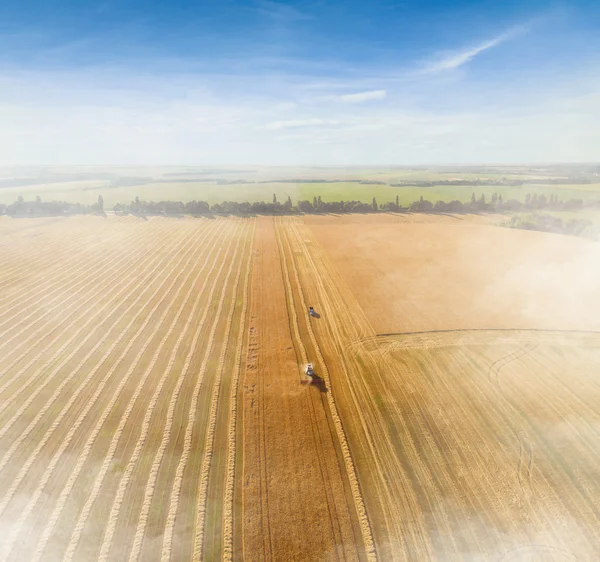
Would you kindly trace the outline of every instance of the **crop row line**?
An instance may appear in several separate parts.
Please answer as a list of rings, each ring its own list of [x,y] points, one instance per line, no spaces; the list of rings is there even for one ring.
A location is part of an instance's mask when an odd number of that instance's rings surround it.
[[[47,432],[27,461],[0,505],[0,513],[4,510],[39,453],[43,447],[76,400],[84,387],[90,381],[112,352],[125,336],[138,317],[142,316],[146,308],[160,291],[171,275],[183,260],[183,254],[174,265],[140,311],[133,317],[128,325],[120,334],[86,378],[85,383],[80,385],[75,393],[64,407]],[[81,425],[100,394],[104,386],[127,353],[123,352],[119,361],[114,364],[96,390],[95,400],[88,401],[86,407],[72,426],[67,437],[61,442],[61,446],[48,466],[35,493],[31,498],[10,535],[9,541],[5,548],[9,553],[13,546],[21,526],[37,501],[60,459],[76,432]],[[155,305],[136,335],[139,336],[160,304],[160,299]],[[143,291],[113,325],[114,326],[143,297]],[[172,281],[167,291],[169,294],[182,273],[179,273]],[[132,339],[126,349],[129,350],[137,337]],[[193,258],[193,253],[188,259],[182,272]],[[76,373],[83,363],[82,361],[71,374]],[[47,404],[49,408],[54,400],[50,400]],[[110,334],[110,329],[105,336]],[[30,423],[30,428],[34,427]]]
[[[118,233],[105,239],[95,244],[86,244],[84,249],[72,256],[55,270],[45,272],[44,279],[41,283],[39,279],[34,279],[29,283],[23,286],[14,293],[7,295],[4,300],[9,302],[0,306],[0,314],[6,314],[6,307],[13,303],[18,302],[20,307],[38,294],[42,294],[47,295],[49,289],[61,283],[67,278],[70,282],[73,278],[73,275],[88,263],[91,263],[92,270],[100,257],[114,251],[113,246],[111,243],[112,239],[117,237],[120,233]],[[99,257],[90,251],[97,245],[102,245],[104,248]],[[22,293],[33,295],[24,302]],[[81,252],[83,255],[83,259],[78,259]],[[32,291],[27,290],[33,287]]]
[[[200,471],[198,496],[196,503],[196,516],[195,527],[196,533],[192,560],[202,560],[204,541],[207,494],[210,471],[212,461],[218,402],[226,357],[229,347],[231,333],[243,263],[244,259],[240,258],[235,280],[234,291],[228,313],[224,339],[213,385],[209,414],[204,443],[204,453]],[[221,314],[225,293],[223,294],[219,305],[218,316]],[[232,273],[232,266],[230,268],[228,276]]]
[[[56,309],[60,309],[62,314],[66,313],[58,324],[54,325],[52,330],[48,331],[49,322],[42,324],[34,333],[29,335],[20,345],[11,348],[6,357],[11,355],[21,348],[26,348],[19,357],[13,360],[10,365],[4,368],[5,372],[30,352],[31,345],[26,345],[41,333],[45,335],[44,340],[49,343],[45,348],[51,347],[51,342],[48,342],[48,337],[60,327],[66,323],[68,319],[79,311],[83,312],[79,318],[86,316],[89,312],[83,308],[91,301],[98,298],[98,294],[108,282],[105,278],[107,273],[116,269],[119,273],[111,279],[117,278],[122,272],[130,269],[132,255],[140,252],[135,246],[118,261],[114,261],[109,268],[104,268],[101,285],[95,287],[91,294],[84,300],[69,299],[69,305],[64,308],[64,300],[60,300],[55,306],[48,308],[49,304],[60,297],[44,304],[44,313],[32,323],[27,324],[18,332],[3,341],[0,349],[4,348],[44,318],[51,315]],[[23,309],[19,309],[12,318],[20,318],[19,324],[25,321],[38,311],[36,310],[27,317],[22,319],[19,317]],[[93,286],[98,282],[98,276],[94,275],[85,283],[84,287]],[[64,292],[68,297],[76,288],[72,285]],[[156,253],[157,249],[149,248],[142,256],[146,255],[150,252]],[[76,291],[78,297],[83,296],[83,287]],[[165,240],[158,250],[168,244]],[[102,264],[98,264],[98,268],[102,269]],[[12,330],[18,324],[12,324]],[[160,236],[162,231],[156,233]]]
[[[195,353],[199,337],[200,337],[209,308],[207,306],[204,316],[197,328],[190,346],[190,350],[185,359],[184,366],[178,379],[177,384],[170,401],[167,414],[166,423],[160,445],[156,453],[151,467],[149,476],[145,491],[143,504],[141,509],[131,552],[129,558],[130,562],[137,561],[140,555],[142,545],[146,530],[150,508],[159,471],[161,465],[169,442],[173,424],[176,406],[183,383],[187,375],[191,361]],[[189,324],[194,316],[198,302],[196,302],[190,320],[186,326],[185,331],[189,328]],[[171,360],[168,369],[172,368],[175,355]]]
[[[190,456],[193,432],[196,419],[200,391],[214,343],[214,339],[219,319],[218,315],[212,325],[201,365],[198,372],[189,409],[183,447],[176,470],[169,501],[169,505],[163,538],[161,561],[170,560],[176,516],[178,509],[183,476]],[[225,291],[219,300],[219,317],[223,300]],[[187,373],[190,365],[189,360],[184,367],[183,371]],[[230,275],[233,265],[232,261],[228,275]],[[200,334],[201,326],[196,333]],[[206,318],[206,315],[202,322],[202,326]]]
[[[132,319],[130,323],[121,333],[101,359],[87,376],[84,382],[80,385],[54,421],[23,466],[0,504],[0,514],[2,514],[39,454],[41,450],[51,437],[58,427],[60,423],[77,399],[82,390],[93,377],[119,343],[121,342],[128,330],[138,317],[143,313],[143,308],[138,315]],[[61,442],[61,446],[48,466],[36,491],[11,532],[5,549],[11,550],[20,527],[37,501],[61,456],[71,440],[76,431],[84,420],[95,401],[89,401],[86,407],[75,424],[71,428],[67,437]],[[14,443],[3,457],[0,470],[4,467],[21,442],[26,439],[43,415],[52,405],[58,395],[57,391],[43,409],[32,421],[28,427]],[[102,384],[98,386],[96,393],[97,397],[101,389],[116,369],[118,362],[113,365]],[[149,304],[162,287],[168,278],[166,276],[163,282],[147,302]],[[79,370],[83,363],[82,361],[72,372],[71,376]],[[142,298],[143,293],[138,296],[137,301]],[[135,302],[129,307],[131,308],[137,303]],[[128,309],[120,317],[124,317]],[[155,309],[159,306],[160,300],[155,307]],[[180,259],[175,268],[182,261]],[[176,282],[176,277],[172,285]]]
[[[229,402],[230,411],[229,416],[227,442],[228,446],[227,465],[223,506],[223,553],[222,557],[224,562],[233,562],[233,519],[234,497],[237,433],[238,391],[246,326],[246,320],[248,309],[250,278],[252,267],[253,252],[256,223],[251,234],[251,242],[244,284],[243,299],[237,341],[233,375],[232,374]]]
[[[68,480],[61,493],[53,512],[38,544],[33,560],[38,561],[40,560],[49,539],[79,475],[103,426],[119,399],[122,391],[129,380],[153,336],[152,334],[146,341],[135,360],[121,379],[119,384],[113,394],[109,403],[98,420],[80,454]],[[158,303],[147,315],[144,323],[129,342],[111,369],[99,384],[95,393],[85,410],[81,413],[76,424],[81,425],[92,407],[97,401],[107,382],[127,355],[137,339],[150,322],[158,307]],[[179,274],[163,294],[168,295],[183,272],[193,257],[190,257]],[[149,303],[160,293],[169,274],[147,302]],[[158,324],[157,330],[169,311],[167,306]],[[215,231],[206,241],[208,245],[215,233]],[[179,289],[177,295],[185,283],[184,280]],[[183,260],[182,256],[175,267]],[[176,295],[171,301],[175,301]],[[200,270],[203,271],[205,266]]]
[[[110,467],[123,431],[150,375],[152,369],[147,369],[140,378],[124,412],[121,417],[91,491],[79,516],[71,537],[64,560],[72,560],[77,546],[86,524],[93,506],[99,494],[105,477]],[[161,328],[170,311],[170,306],[167,306],[156,323],[153,330],[136,356],[115,392],[108,406],[96,425],[75,466],[81,468],[110,412],[119,399],[121,392],[142,358],[146,353],[150,344]],[[171,304],[175,302],[195,269],[193,267],[187,274],[171,300]],[[155,306],[143,325],[134,336],[134,341],[138,338],[149,323],[154,312],[158,309],[160,301]],[[208,262],[207,256],[194,279],[199,279],[206,267]],[[151,359],[152,367],[155,363],[163,347],[156,349]],[[181,276],[194,257],[190,257],[181,271]],[[220,251],[216,256],[208,275],[212,273]],[[130,346],[123,351],[122,358],[129,352]],[[175,282],[168,288],[167,295],[173,287]],[[194,289],[195,281],[190,287],[189,292]]]
[[[75,356],[92,337],[103,323],[92,330],[80,341],[78,346],[69,354],[63,358],[60,362],[28,398],[18,411],[13,416],[0,430],[0,438],[5,434],[14,422],[39,394],[49,385],[65,364]],[[87,322],[71,335],[71,336],[62,346],[55,350],[53,358],[48,363],[50,364],[57,358],[62,356],[63,353],[73,341],[76,341],[84,333],[88,326],[92,325],[97,318],[101,316],[104,311],[110,307],[113,301],[108,301],[96,312],[88,318]],[[8,399],[4,400],[0,407],[0,414],[6,410],[23,392],[25,392],[45,370],[45,365],[33,373],[29,380],[24,384]],[[11,383],[23,373],[34,363],[38,356],[35,357],[3,386],[3,391],[7,384]],[[108,330],[94,348],[94,351],[108,339],[110,332]],[[134,302],[121,317],[121,318],[138,302],[137,298]],[[128,285],[117,293],[118,296],[123,295]],[[82,364],[90,357],[89,352],[81,363]],[[0,461],[0,470],[4,467]]]
[[[63,238],[55,239],[48,241],[44,244],[40,245],[40,239],[28,238],[29,245],[20,240],[18,245],[12,240],[8,241],[0,247],[0,251],[4,254],[6,246],[14,250],[13,256],[7,256],[7,259],[14,256],[17,261],[12,267],[3,271],[3,275],[0,279],[0,286],[10,284],[14,279],[14,275],[22,271],[26,271],[30,272],[33,270],[39,271],[47,265],[56,262],[58,256],[55,255],[55,249],[60,249],[60,255],[73,256],[72,252],[73,248],[82,248],[82,233],[79,231],[78,236],[68,239],[67,244]],[[84,243],[82,251],[88,251],[90,246]],[[31,249],[35,249],[36,255],[30,255]],[[83,235],[94,234],[91,230]]]
[[[163,392],[163,388],[169,377],[176,358],[179,347],[189,327],[187,323],[185,330],[181,333],[170,357],[168,367],[163,373],[157,385],[147,408],[142,422],[140,434],[124,473],[121,479],[110,513],[98,561],[104,561],[108,560],[114,534],[125,494],[135,468],[145,445],[150,428],[150,423],[157,403]],[[231,248],[233,238],[232,236],[220,262],[220,266],[214,278],[205,309],[205,317],[210,309],[210,305],[226,262],[228,253]],[[164,346],[168,338],[177,326],[177,321],[184,310],[191,294],[189,294],[179,310],[176,319],[158,347]],[[213,270],[206,277],[205,282],[200,291],[201,296],[204,292]],[[223,282],[223,291],[226,290],[228,278]],[[189,356],[193,355],[194,348],[190,348]],[[235,261],[237,246],[231,262]],[[184,381],[180,373],[178,383]],[[149,372],[154,365],[149,365],[148,370]],[[141,539],[137,548],[141,548]]]

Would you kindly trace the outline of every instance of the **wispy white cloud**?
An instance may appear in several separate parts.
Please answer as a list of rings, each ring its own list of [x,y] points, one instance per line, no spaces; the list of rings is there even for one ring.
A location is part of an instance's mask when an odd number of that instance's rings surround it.
[[[341,95],[339,98],[342,102],[349,103],[362,103],[367,101],[378,100],[385,98],[387,94],[386,90],[375,90],[373,91],[368,91],[350,94]]]
[[[314,127],[332,125],[336,125],[339,123],[334,120],[329,120],[317,118],[308,118],[310,119],[283,120],[271,122],[265,125],[265,129],[275,130],[295,128]]]
[[[537,83],[535,88],[509,81],[501,90],[483,83],[449,85],[440,104],[438,89],[432,88],[427,80],[408,80],[399,87],[388,78],[402,73],[398,69],[366,67],[360,72],[331,76],[311,69],[255,72],[193,72],[186,67],[170,74],[167,81],[162,74],[145,69],[134,72],[114,66],[39,71],[0,69],[0,164],[81,164],[208,163],[321,164],[450,163],[508,161],[594,160],[600,150],[600,84],[597,64],[592,68],[577,67],[566,71],[563,80]],[[446,62],[445,68],[456,68],[485,50],[508,40],[508,36],[499,36]]]
[[[491,39],[464,50],[447,53],[425,65],[421,72],[426,73],[433,73],[455,69],[467,63],[477,56],[514,38],[524,33],[528,30],[528,26],[516,26]]]

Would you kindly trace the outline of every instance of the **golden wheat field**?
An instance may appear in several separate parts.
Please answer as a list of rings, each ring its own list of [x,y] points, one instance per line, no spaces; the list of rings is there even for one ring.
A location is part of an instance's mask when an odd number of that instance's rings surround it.
[[[79,217],[48,219],[0,219],[0,560],[21,561],[366,560],[595,560],[600,558],[600,258],[595,244],[562,236],[502,229],[480,218],[380,215],[308,217],[196,218]],[[306,362],[313,362],[318,382],[300,385]]]

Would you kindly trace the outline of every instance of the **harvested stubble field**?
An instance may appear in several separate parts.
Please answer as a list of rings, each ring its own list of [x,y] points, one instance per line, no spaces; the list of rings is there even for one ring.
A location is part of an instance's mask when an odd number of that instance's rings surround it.
[[[0,560],[548,560],[592,560],[600,558],[600,458],[600,347],[597,249],[580,239],[497,228],[481,218],[379,215],[375,216],[224,219],[101,217],[0,220],[3,265],[0,279]],[[321,381],[301,386],[303,364],[311,361]],[[308,305],[317,308],[318,318],[307,316]]]
[[[217,556],[224,546],[223,529],[231,525],[232,509],[225,509],[225,494],[235,475],[229,468],[236,456],[229,435],[234,433],[232,378],[239,375],[242,360],[239,334],[246,330],[254,220],[86,218],[45,221],[2,221],[0,228],[3,262],[0,286],[2,367],[0,414],[0,560],[176,560]]]

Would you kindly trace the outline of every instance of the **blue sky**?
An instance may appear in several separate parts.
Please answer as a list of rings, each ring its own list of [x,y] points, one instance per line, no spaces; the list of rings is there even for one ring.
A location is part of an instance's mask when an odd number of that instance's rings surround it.
[[[268,164],[283,165],[406,164],[581,161],[600,161],[600,2],[589,0],[572,0],[568,2],[518,1],[328,1],[276,2],[271,0],[195,2],[36,0],[4,0],[0,6],[0,164]]]

